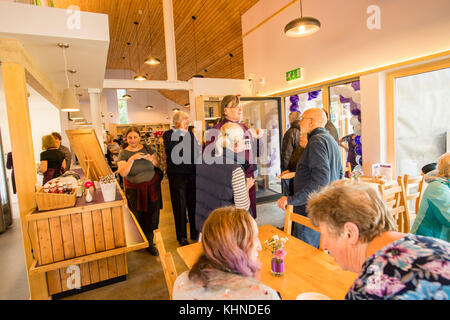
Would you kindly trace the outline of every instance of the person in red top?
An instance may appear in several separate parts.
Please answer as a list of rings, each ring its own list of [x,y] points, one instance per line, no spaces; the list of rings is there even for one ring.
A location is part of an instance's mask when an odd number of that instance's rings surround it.
[[[220,129],[225,123],[232,122],[240,124],[244,131],[244,141],[247,149],[244,152],[246,162],[251,165],[246,166],[245,175],[247,179],[251,178],[254,179],[254,169],[253,164],[256,164],[256,157],[263,152],[263,146],[262,141],[263,131],[258,128],[256,129],[250,129],[240,122],[242,118],[243,109],[241,104],[239,96],[233,95],[228,95],[223,98],[221,102],[221,118],[218,123],[206,132],[206,141],[205,148],[203,152],[203,156],[209,157],[213,158],[212,153],[214,149],[214,145],[220,132]],[[257,215],[256,208],[256,189],[254,185],[249,191],[250,203],[250,212],[254,219]]]

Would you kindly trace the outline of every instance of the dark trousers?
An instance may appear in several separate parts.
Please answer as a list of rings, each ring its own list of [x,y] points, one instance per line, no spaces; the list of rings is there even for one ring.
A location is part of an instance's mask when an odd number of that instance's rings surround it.
[[[177,240],[179,241],[183,238],[187,238],[187,227],[186,210],[188,213],[188,217],[190,229],[190,238],[197,241],[198,233],[195,227],[196,192],[195,175],[183,174],[168,174],[170,192],[175,224]]]
[[[304,226],[294,222],[292,224],[292,230],[291,235],[303,241],[316,248],[318,248],[320,243],[320,233],[316,231]],[[295,213],[299,214],[306,217],[308,216],[306,212],[306,205],[301,205],[303,206],[298,206],[293,208]]]
[[[292,196],[294,193],[294,180],[293,178],[291,179],[281,179],[282,190],[282,194],[285,196]]]
[[[147,239],[150,244],[152,244],[154,236],[153,231],[157,229],[159,225],[160,207],[160,200],[158,199],[157,201],[148,203],[148,208],[146,212],[140,211],[137,210],[137,189],[127,189],[125,192],[127,199],[129,208],[135,216]]]

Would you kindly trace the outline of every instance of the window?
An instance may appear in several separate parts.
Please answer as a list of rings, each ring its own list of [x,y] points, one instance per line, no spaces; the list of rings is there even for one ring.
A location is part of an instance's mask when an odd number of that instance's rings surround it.
[[[450,82],[450,68],[437,70],[401,77],[395,79],[394,99],[395,103],[396,149],[396,160],[397,174],[419,175],[424,165],[434,162],[447,150],[446,141],[447,135],[450,130],[450,111],[449,104]]]
[[[299,111],[302,115],[305,110],[312,108],[323,108],[322,90],[314,90],[285,97],[285,106],[286,106],[285,110],[286,130],[290,128],[289,118],[289,114],[293,111]]]
[[[126,90],[124,89],[118,89],[117,92],[118,103],[119,123],[122,124],[128,124],[128,115],[127,104],[127,100],[123,99],[122,97],[126,94]]]

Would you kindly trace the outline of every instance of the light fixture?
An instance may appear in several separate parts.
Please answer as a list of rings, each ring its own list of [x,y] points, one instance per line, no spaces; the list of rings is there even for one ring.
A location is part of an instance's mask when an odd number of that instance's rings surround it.
[[[125,91],[125,96],[124,94],[121,98],[125,100],[131,99],[131,95],[128,94],[126,89],[125,88],[126,93]],[[124,64],[124,79],[126,78],[125,73],[125,61]],[[132,44],[128,42],[127,45],[129,46]],[[126,57],[124,56],[122,58],[124,61]]]
[[[157,65],[160,64],[160,59],[157,58],[152,55],[152,35],[150,31],[149,30],[150,34],[150,56],[145,60],[145,64],[153,65]],[[150,15],[151,11],[150,4],[150,0],[148,2],[148,3],[149,29],[150,30],[151,30],[151,22]]]
[[[153,108],[153,106],[149,105],[148,105],[144,108],[148,110],[154,109]]]
[[[233,54],[231,53],[229,53],[230,61],[230,80],[232,77],[232,62]]]
[[[180,110],[179,108],[173,108],[172,111],[177,112],[181,111]]]
[[[301,17],[293,20],[286,25],[284,29],[286,36],[295,38],[307,36],[319,31],[321,25],[319,21],[312,17],[303,17],[302,10],[302,1],[300,0],[300,9]]]
[[[196,17],[194,16],[192,16],[193,22],[193,33],[194,41],[195,65],[195,75],[194,73],[193,78],[204,78],[204,76],[197,73],[197,51],[196,42],[195,27],[195,23]]]
[[[139,22],[135,21],[134,23],[136,26],[136,45],[138,56],[138,62],[139,68],[138,73],[134,78],[134,80],[139,81],[143,81],[147,80],[147,78],[141,74],[141,70],[140,67],[141,63],[139,51],[139,37],[138,28]]]
[[[184,107],[189,108],[190,107],[190,103],[189,102],[185,104]]]
[[[68,112],[80,111],[79,103],[72,89],[71,90],[67,71],[68,71],[67,64],[67,60],[65,52],[65,49],[69,48],[69,44],[67,43],[59,43],[56,45],[62,49],[63,53],[64,60],[65,66],[65,73],[67,84],[67,88],[64,89],[61,102],[61,111]]]

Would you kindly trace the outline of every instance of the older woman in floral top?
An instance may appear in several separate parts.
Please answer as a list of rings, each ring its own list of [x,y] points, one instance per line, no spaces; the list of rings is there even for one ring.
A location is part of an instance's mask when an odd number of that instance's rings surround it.
[[[395,232],[396,228],[391,214],[377,191],[371,187],[340,180],[312,195],[307,206],[307,210],[313,224],[321,230],[323,248],[329,251],[339,265],[344,269],[359,273],[358,277],[346,295],[346,299],[383,299],[387,300],[396,299],[401,300],[450,299],[450,243],[433,238]]]

